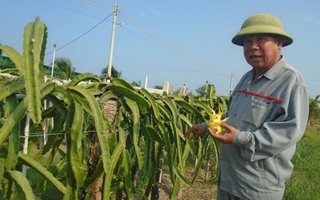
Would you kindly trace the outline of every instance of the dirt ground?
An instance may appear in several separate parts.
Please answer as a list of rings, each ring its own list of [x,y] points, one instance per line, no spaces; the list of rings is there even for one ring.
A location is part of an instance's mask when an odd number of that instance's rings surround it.
[[[181,187],[179,190],[176,200],[215,200],[216,198],[217,188],[217,184],[213,183],[213,181],[205,181],[205,173],[204,166],[202,166],[196,180],[192,186],[190,187],[186,186],[185,184],[181,183]],[[162,182],[159,199],[162,200],[170,200],[170,198],[172,190],[172,184],[170,178],[170,176],[168,172],[164,172],[162,176]],[[187,178],[187,180],[191,181],[193,177],[193,174],[194,173],[190,172],[185,174],[185,178]],[[62,145],[60,148],[64,151],[66,152],[66,146]],[[39,148],[35,148],[33,153],[35,154],[38,153]],[[136,199],[140,199],[139,197]]]
[[[209,181],[204,181],[204,178],[199,175],[199,176],[194,184],[190,187],[186,186],[187,185],[182,184],[178,194],[177,200],[212,200],[216,199],[217,186],[211,182]],[[160,194],[160,200],[169,200],[170,198],[170,194],[172,190],[172,185],[169,174],[163,174],[161,191]]]

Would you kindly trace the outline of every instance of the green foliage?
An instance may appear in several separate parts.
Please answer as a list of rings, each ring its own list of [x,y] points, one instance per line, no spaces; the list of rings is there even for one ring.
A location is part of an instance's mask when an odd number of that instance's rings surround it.
[[[40,86],[43,81],[42,77],[43,79],[42,73],[43,65],[44,51],[46,43],[47,34],[46,33],[47,28],[40,20],[39,18],[36,18],[34,22],[29,24],[25,27],[23,45],[23,73],[25,80],[26,98],[27,104],[27,108],[30,112],[30,116],[34,123],[40,123],[41,119],[41,109]]]
[[[141,87],[141,81],[140,80],[138,81],[133,81],[132,80],[131,85],[137,87]]]
[[[6,46],[1,46],[1,50],[6,52],[6,53],[10,58],[12,62],[13,62],[15,66],[18,70],[21,78],[24,74],[23,69],[23,60],[22,55],[19,54],[16,50],[9,46],[4,45]]]
[[[72,66],[72,63],[70,59],[66,58],[57,58],[55,61],[55,68],[58,72],[58,78],[60,78],[66,80],[71,79],[75,77],[75,72],[76,68]]]
[[[19,76],[15,79],[0,82],[0,118],[6,123],[0,123],[0,145],[2,157],[7,165],[2,172],[3,193],[10,199],[22,194],[27,199],[33,199],[41,191],[46,192],[50,187],[54,187],[59,196],[68,199],[90,198],[90,185],[95,183],[100,177],[104,180],[101,189],[102,199],[108,199],[115,194],[121,199],[133,199],[134,195],[138,195],[146,199],[150,196],[154,199],[158,195],[162,170],[168,168],[173,188],[171,198],[175,199],[182,183],[190,187],[196,178],[202,160],[210,153],[214,152],[218,158],[218,142],[207,136],[196,141],[192,139],[186,139],[184,134],[193,124],[202,122],[206,119],[208,111],[214,110],[218,111],[227,109],[227,100],[217,95],[213,85],[209,84],[207,94],[203,97],[168,95],[153,95],[144,89],[138,90],[122,79],[113,77],[108,84],[102,83],[99,77],[89,74],[82,74],[72,80],[69,84],[61,86],[54,82],[49,81],[45,83],[42,70],[43,64],[44,49],[46,41],[46,27],[38,18],[25,27],[23,56],[9,46],[0,46],[3,51],[7,53],[19,72]],[[50,136],[46,145],[39,147],[38,154],[22,154],[22,140],[18,140],[23,133],[24,125],[30,125],[30,130],[42,130],[46,127]],[[189,180],[185,176],[187,169],[186,160],[191,157],[198,160],[193,178]],[[41,183],[32,182],[32,176],[26,176],[17,170],[22,164],[29,167],[28,173],[34,173],[44,179]],[[31,124],[26,124],[25,119],[29,113],[32,120]],[[98,155],[97,163],[92,162],[94,153]],[[99,154],[93,151],[94,144],[98,146]],[[42,102],[50,102],[51,106],[44,106]],[[113,108],[109,109],[108,104],[113,102]],[[113,119],[109,119],[110,112],[114,114]],[[41,161],[45,156],[45,163]],[[60,160],[56,161],[57,156]]]
[[[315,126],[315,125],[317,122],[319,126],[320,113],[319,100],[320,95],[319,95],[314,99],[310,99],[309,102],[309,122],[310,126]]]
[[[1,56],[1,51],[2,51],[0,48],[0,68],[2,73],[7,73],[10,69],[14,68],[14,63],[10,60],[6,59],[6,58]]]
[[[111,77],[114,78],[120,78],[122,74],[120,70],[119,72],[113,65],[111,68]],[[103,68],[101,72],[100,78],[103,79],[107,79],[105,78],[109,79],[108,70],[108,66],[104,68]]]
[[[320,193],[319,189],[320,181],[320,173],[319,169],[320,163],[319,157],[320,157],[320,130],[307,130],[301,141],[298,142],[295,156],[293,157],[294,171],[291,178],[288,183],[286,189],[285,194],[283,199],[290,200],[306,199],[315,200],[320,199]]]
[[[206,96],[207,89],[207,85],[203,85],[201,86],[196,89],[196,93],[200,96]]]

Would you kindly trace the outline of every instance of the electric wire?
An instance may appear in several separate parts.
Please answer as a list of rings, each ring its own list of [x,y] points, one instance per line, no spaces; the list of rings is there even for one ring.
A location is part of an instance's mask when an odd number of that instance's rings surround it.
[[[29,133],[29,135],[28,136],[22,135],[21,134],[20,138],[24,138],[37,137],[41,137],[45,134],[41,133]],[[63,135],[66,133],[64,132],[58,132],[54,133],[48,133],[45,135],[50,136],[59,135]],[[83,133],[94,133],[97,131],[95,130],[90,130],[86,131],[81,132]]]
[[[209,71],[213,71],[221,75],[230,76],[230,73],[227,73],[207,63],[196,57],[182,48],[179,47],[163,37],[155,31],[150,28],[135,17],[131,15],[125,10],[120,6],[119,7],[118,17],[131,25],[138,31],[142,33],[159,47],[172,55],[177,57],[183,60],[191,63],[197,66],[205,69]],[[80,3],[94,8],[103,10],[112,9],[113,5],[107,2],[100,0],[72,0]],[[124,28],[129,31],[129,28],[125,26]]]
[[[163,37],[159,34],[146,26],[146,25],[141,22],[136,18],[130,15],[124,10],[120,9],[119,15],[117,16],[122,19],[134,26],[137,30],[143,33],[150,38],[157,44],[168,52],[177,57],[183,60],[190,61],[188,62],[192,63],[197,66],[205,69],[210,71],[214,71],[220,74],[221,75],[229,76],[230,74],[217,69],[211,65],[201,60],[193,55],[182,48],[179,47]]]
[[[98,17],[93,15],[77,10],[71,8],[55,3],[52,2],[47,0],[41,0],[44,2],[51,5],[58,7],[60,7],[73,12],[82,14],[88,16],[89,16],[93,18],[100,18]]]
[[[113,15],[113,12],[110,14],[94,26],[84,33],[79,36],[68,43],[64,45],[63,46],[56,49],[56,51],[60,50],[68,46],[81,38],[90,32],[106,20],[111,16]],[[53,51],[50,52],[45,55],[47,55],[53,53]]]
[[[114,7],[114,5],[105,1],[93,0],[87,1],[89,0],[71,0],[73,1],[95,9],[106,11],[112,11]]]
[[[123,20],[131,25],[138,31],[144,34],[148,38],[155,44],[162,49],[174,56],[182,60],[204,69],[208,71],[213,71],[220,75],[226,76],[230,76],[230,73],[227,73],[199,59],[193,55],[182,48],[179,47],[163,37],[155,31],[149,28],[149,27],[120,7],[118,10],[118,16]],[[88,7],[105,11],[108,10],[113,10],[114,6],[110,3],[100,0],[71,0]],[[60,50],[70,45],[84,36],[94,29],[99,25],[109,18],[110,16],[114,14],[114,10],[113,12],[93,27],[70,42],[56,49],[56,51]],[[44,1],[56,6],[60,6],[57,4],[54,4],[45,0]],[[81,13],[86,14],[81,12],[71,9],[72,11]],[[61,6],[62,8],[70,9],[65,6]],[[125,26],[126,31],[131,29]],[[54,53],[52,51],[46,54],[46,55]],[[184,68],[180,70],[185,70]]]

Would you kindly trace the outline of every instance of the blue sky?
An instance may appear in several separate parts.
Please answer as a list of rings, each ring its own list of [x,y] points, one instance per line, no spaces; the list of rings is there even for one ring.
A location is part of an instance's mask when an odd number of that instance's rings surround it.
[[[319,37],[320,33],[320,2],[316,0],[301,1],[287,0],[272,0],[266,1],[240,0],[202,0],[198,1],[172,0],[153,1],[149,0],[120,0],[116,1],[94,0],[8,0],[2,2],[0,15],[1,19],[0,44],[11,46],[22,53],[22,39],[24,27],[38,16],[46,25],[48,29],[48,40],[46,50],[45,64],[50,65],[53,57],[52,53],[54,44],[57,45],[56,57],[66,57],[70,59],[78,72],[89,72],[100,75],[102,69],[108,65],[110,47],[112,15],[96,27],[96,25],[112,13],[114,4],[119,3],[119,13],[116,22],[124,24],[116,27],[113,65],[122,73],[122,77],[129,82],[140,81],[144,87],[146,75],[148,78],[148,86],[162,85],[164,81],[169,81],[175,90],[185,83],[189,92],[203,85],[208,81],[214,84],[218,93],[222,95],[228,95],[231,81],[231,74],[234,74],[234,85],[238,82],[242,75],[251,68],[244,59],[242,48],[231,43],[231,39],[238,31],[244,20],[251,15],[258,13],[271,13],[280,18],[286,31],[294,38],[293,44],[283,49],[282,53],[290,64],[301,72],[305,78],[312,98],[320,94],[320,54],[318,49],[320,45]],[[84,36],[68,45],[64,46],[82,35]],[[93,29],[84,35],[89,29]]]

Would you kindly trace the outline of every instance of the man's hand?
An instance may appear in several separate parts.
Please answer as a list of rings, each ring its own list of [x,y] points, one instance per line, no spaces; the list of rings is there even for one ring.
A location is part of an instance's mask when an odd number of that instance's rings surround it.
[[[217,134],[212,130],[208,127],[208,131],[212,137],[222,142],[223,143],[232,143],[235,135],[236,130],[237,129],[225,123],[221,123],[220,125],[225,129],[224,134],[222,135]]]
[[[187,131],[185,135],[187,139],[188,138],[189,138],[192,132],[195,132],[196,134],[194,138],[195,140],[205,132],[205,131],[202,125],[200,124],[196,124],[194,125],[189,129]]]

